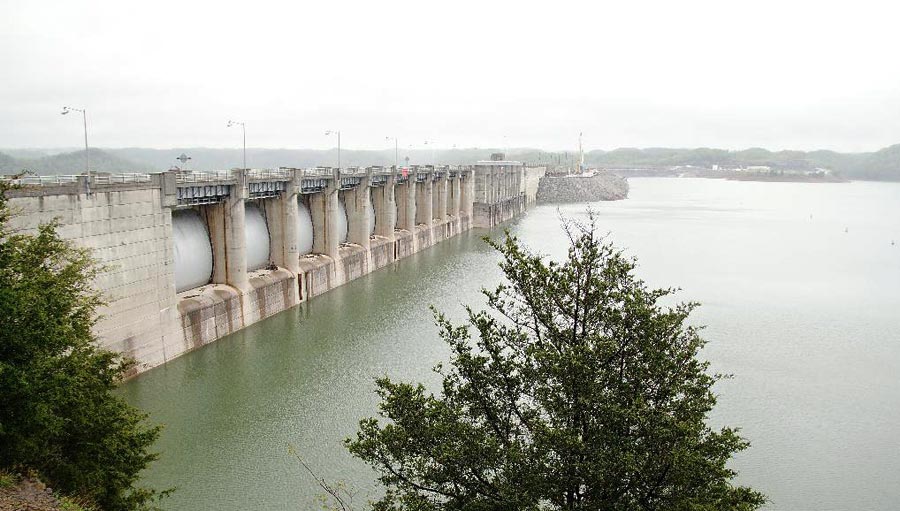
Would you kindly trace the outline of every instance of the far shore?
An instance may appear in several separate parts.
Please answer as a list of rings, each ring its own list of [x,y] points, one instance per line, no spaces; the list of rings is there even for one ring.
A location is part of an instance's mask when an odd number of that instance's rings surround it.
[[[607,169],[611,172],[626,178],[633,177],[666,177],[677,178],[681,177],[713,179],[721,179],[737,181],[778,182],[823,183],[846,183],[851,181],[836,175],[824,174],[817,175],[756,173],[732,171],[720,171],[708,169]]]

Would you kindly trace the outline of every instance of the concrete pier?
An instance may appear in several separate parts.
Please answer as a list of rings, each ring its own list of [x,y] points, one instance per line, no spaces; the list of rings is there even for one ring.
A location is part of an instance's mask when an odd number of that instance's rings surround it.
[[[144,371],[407,256],[474,227],[492,227],[519,214],[533,202],[543,169],[530,169],[517,162],[493,161],[466,167],[415,166],[411,168],[233,170],[214,172],[175,172],[105,176],[66,178],[24,186],[8,193],[12,206],[22,212],[13,219],[13,226],[27,230],[58,217],[60,236],[93,250],[95,257],[112,268],[98,279],[97,286],[108,301],[95,330],[102,345],[137,359],[136,372]],[[206,284],[176,292],[174,274],[173,214],[174,210],[194,210],[193,221],[212,248],[211,273],[199,274]],[[299,229],[312,230],[312,252],[300,253]],[[260,269],[248,270],[248,249],[258,261],[268,250],[269,260]],[[346,210],[347,238],[342,243],[341,203]],[[248,239],[267,240],[268,247],[248,246]],[[206,256],[182,252],[179,261]]]

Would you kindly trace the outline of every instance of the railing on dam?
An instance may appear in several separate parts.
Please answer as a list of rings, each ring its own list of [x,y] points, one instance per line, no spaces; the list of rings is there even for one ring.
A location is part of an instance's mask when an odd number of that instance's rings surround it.
[[[39,176],[29,176],[18,177],[4,176],[0,179],[14,186],[50,186],[71,184],[76,183],[81,176],[73,175]]]
[[[378,187],[385,186],[390,176],[395,175],[395,183],[403,184],[413,180],[419,183],[425,182],[430,174],[434,180],[449,178],[464,179],[472,166],[448,166],[415,165],[398,169],[392,166],[348,167],[340,169],[329,167],[302,168],[281,167],[273,169],[239,169],[208,171],[173,170],[175,184],[178,189],[178,203],[184,205],[217,202],[223,200],[231,186],[240,183],[242,172],[253,197],[265,197],[277,195],[287,189],[286,183],[295,179],[300,180],[300,192],[306,194],[323,192],[336,177],[339,189],[350,189],[361,185],[367,176],[369,186]],[[89,175],[40,175],[0,176],[0,180],[17,187],[52,187],[57,186],[76,187],[81,186],[88,194],[97,186],[152,183],[154,174],[148,173],[93,173]]]
[[[147,173],[122,173],[118,174],[95,174],[90,176],[84,175],[28,175],[17,177],[2,176],[1,179],[15,186],[58,186],[76,183],[81,179],[89,180],[90,184],[95,185],[102,185],[136,183],[146,183],[151,181],[151,175]]]
[[[151,181],[151,175],[148,173],[124,173],[120,174],[100,174],[91,176],[92,183],[99,185],[138,183],[146,183]]]
[[[290,181],[293,177],[293,169],[289,169],[284,167],[280,167],[277,169],[248,169],[246,175],[248,179],[274,181]]]
[[[233,172],[229,170],[223,170],[219,171],[180,171],[176,173],[176,183],[180,184],[197,183],[211,183],[227,181],[231,181],[235,179]]]

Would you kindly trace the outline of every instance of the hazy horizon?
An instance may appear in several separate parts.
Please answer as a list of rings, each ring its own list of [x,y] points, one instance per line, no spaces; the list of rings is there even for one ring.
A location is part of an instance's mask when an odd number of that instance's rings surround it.
[[[384,137],[398,137],[402,148],[424,149],[426,139],[441,149],[468,147],[575,148],[581,131],[587,148],[648,147],[802,150],[874,151],[900,141],[900,68],[892,64],[900,35],[893,27],[898,8],[869,0],[843,5],[769,0],[726,4],[708,1],[591,5],[563,1],[551,9],[519,3],[461,1],[443,4],[401,2],[388,5],[363,2],[290,4],[262,1],[241,9],[213,2],[160,1],[151,3],[32,1],[0,0],[0,64],[7,78],[0,85],[0,147],[79,147],[83,137],[80,115],[59,116],[62,105],[87,109],[91,147],[241,147],[241,129],[225,127],[229,119],[246,122],[249,147],[331,149],[337,142],[324,131],[341,129],[343,147],[374,150],[393,147]]]
[[[664,146],[660,145],[605,147],[592,147],[584,146],[584,153],[595,151],[609,152],[626,149],[650,150],[657,149],[680,150],[710,149],[737,152],[754,149],[763,149],[771,152],[792,151],[812,152],[819,151],[831,151],[846,154],[871,153],[900,143],[899,139],[897,142],[869,150],[846,151],[825,147],[815,147],[810,149],[784,148],[776,148],[760,146],[751,146],[735,148],[720,147],[705,145],[686,147]],[[450,151],[487,150],[508,151],[512,153],[526,151],[538,151],[546,153],[578,152],[577,143],[571,147],[555,148],[546,148],[529,146],[504,148],[485,145],[475,146],[451,147],[435,146],[434,150],[445,152]],[[174,151],[186,149],[221,150],[240,150],[242,146],[221,146],[183,145],[179,146],[157,147],[136,145],[118,146],[95,146],[91,143],[90,150],[120,150],[133,149],[163,151]],[[17,147],[0,147],[0,153],[21,152],[41,152],[50,155],[84,151],[84,146],[54,147],[24,146]],[[247,145],[247,150],[295,151],[335,151],[337,146],[327,147],[298,147],[254,146]],[[350,147],[342,145],[341,151],[394,151],[394,147],[376,147],[372,148]],[[412,147],[406,146],[398,149],[402,151],[412,152],[431,151],[431,147],[425,146]]]

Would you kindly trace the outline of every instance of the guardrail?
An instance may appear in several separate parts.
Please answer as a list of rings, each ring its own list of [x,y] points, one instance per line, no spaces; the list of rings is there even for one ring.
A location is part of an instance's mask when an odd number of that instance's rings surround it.
[[[81,179],[88,177],[84,175],[28,175],[19,177],[0,176],[0,179],[16,186],[52,186],[67,185],[76,183]],[[152,181],[150,173],[123,173],[121,174],[96,174],[90,176],[89,181],[90,185],[102,185],[136,183],[143,183]]]
[[[333,177],[334,173],[334,169],[330,167],[316,167],[314,168],[308,168],[302,169],[301,177],[319,177],[324,178],[329,177]]]
[[[220,171],[181,171],[176,173],[176,183],[204,183],[230,181],[235,179],[232,171],[226,170]]]
[[[271,180],[286,181],[292,178],[295,171],[300,170],[300,178],[332,178],[336,169],[329,167],[322,167],[298,169],[286,167],[280,167],[276,169],[251,169],[247,171],[247,178],[257,180]],[[73,184],[87,176],[81,175],[27,175],[18,177],[0,176],[0,180],[7,182],[15,186],[56,186]],[[218,171],[179,171],[175,173],[177,184],[214,183],[230,182],[236,180],[235,173],[241,170],[220,170]],[[151,173],[120,173],[118,174],[91,174],[89,182],[91,186],[134,183],[145,183],[151,181]],[[461,165],[459,166],[422,166],[402,167],[398,175],[398,182],[407,180],[402,175],[404,169],[407,175],[433,172],[440,174],[447,172],[452,176],[472,169],[474,167]],[[364,176],[368,170],[375,175],[389,175],[393,173],[393,167],[370,167],[369,169],[357,167],[347,167],[340,170],[342,176],[355,178]]]
[[[292,179],[292,170],[283,167],[276,169],[249,169],[246,176],[250,179],[283,180],[288,180]]]
[[[14,186],[45,186],[60,185],[76,183],[81,176],[75,175],[61,175],[45,176],[30,175],[18,177],[6,176],[0,177],[3,180]]]
[[[92,184],[102,185],[107,184],[142,183],[151,181],[151,177],[149,173],[125,173],[121,174],[103,174],[91,176]]]

